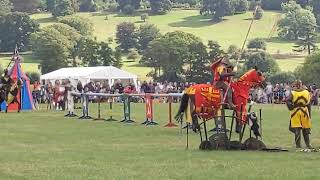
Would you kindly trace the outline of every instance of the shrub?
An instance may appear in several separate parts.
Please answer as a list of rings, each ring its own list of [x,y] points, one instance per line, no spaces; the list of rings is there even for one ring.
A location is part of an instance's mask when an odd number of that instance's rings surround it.
[[[263,12],[264,12],[262,8],[261,7],[257,7],[259,8],[257,9],[255,14],[254,15],[254,19],[259,20],[263,17]]]
[[[248,49],[256,49],[256,51],[259,49],[266,50],[266,45],[267,47],[265,40],[264,40],[260,38],[256,38],[251,40],[250,40],[247,46]]]
[[[128,54],[127,59],[133,60],[137,60],[139,57],[140,56],[137,50],[135,49],[129,49],[129,53]]]
[[[129,14],[129,15],[133,14],[134,11],[134,7],[132,5],[128,4],[126,5],[125,5],[122,12],[125,14]]]
[[[146,22],[147,19],[149,19],[149,15],[147,13],[143,13],[142,15],[141,13],[141,20],[145,22]]]

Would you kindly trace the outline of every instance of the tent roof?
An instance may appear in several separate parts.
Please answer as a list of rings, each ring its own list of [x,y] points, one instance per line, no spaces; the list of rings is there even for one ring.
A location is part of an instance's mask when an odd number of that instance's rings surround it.
[[[73,78],[75,79],[79,78],[92,79],[137,79],[137,75],[132,74],[112,66],[100,66],[96,67],[80,67],[64,68],[45,74],[40,77],[40,79],[50,80],[63,79]]]
[[[11,77],[11,78],[16,79],[21,78],[21,79],[29,81],[29,79],[23,71],[20,64],[20,61],[16,60],[13,65],[11,69],[8,71],[10,72],[8,72]]]

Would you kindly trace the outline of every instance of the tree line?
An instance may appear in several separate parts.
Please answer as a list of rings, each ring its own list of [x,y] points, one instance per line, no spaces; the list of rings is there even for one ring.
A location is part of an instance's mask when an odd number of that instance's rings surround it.
[[[264,39],[257,38],[250,41],[245,51],[241,53],[238,47],[231,45],[225,52],[217,42],[211,41],[205,43],[197,36],[179,31],[162,34],[154,24],[145,23],[138,27],[131,23],[124,22],[118,25],[115,40],[117,47],[111,49],[112,38],[105,42],[98,42],[93,36],[92,24],[88,19],[77,16],[67,15],[79,11],[95,11],[95,9],[86,9],[96,2],[96,7],[116,4],[115,10],[122,12],[128,4],[136,9],[141,8],[141,4],[147,3],[146,7],[154,6],[153,10],[158,9],[155,13],[168,12],[172,7],[167,4],[187,3],[194,6],[201,5],[201,14],[212,16],[214,21],[220,21],[223,16],[241,13],[258,6],[254,19],[260,19],[263,12],[262,8],[269,8],[274,7],[264,1],[228,0],[206,0],[200,1],[194,0],[165,0],[155,1],[125,0],[121,1],[105,0],[97,1],[91,0],[89,6],[85,0],[62,0],[38,1],[28,0],[31,4],[23,5],[18,1],[0,0],[0,51],[5,52],[12,51],[17,44],[20,50],[31,50],[36,57],[42,60],[41,65],[43,74],[66,66],[86,66],[109,65],[121,67],[121,56],[128,53],[128,59],[137,59],[141,58],[140,63],[153,68],[149,75],[156,79],[163,80],[205,82],[211,80],[210,63],[218,56],[228,56],[232,59],[240,58],[244,60],[243,71],[257,65],[273,80],[296,77],[309,81],[315,78],[311,73],[306,76],[300,74],[309,69],[314,72],[316,67],[305,64],[293,74],[281,73],[277,64],[272,57],[265,51],[267,47]],[[271,0],[267,2],[279,5],[285,16],[279,21],[278,36],[283,39],[296,41],[294,50],[300,52],[305,50],[310,54],[316,50],[317,24],[317,1],[282,1],[282,2]],[[60,16],[57,12],[61,10],[62,14],[58,19],[59,23],[40,29],[39,24],[30,18],[28,14],[21,12],[12,12],[16,10],[26,11],[34,9],[39,1],[45,9]],[[315,61],[317,54],[310,56],[308,61]]]

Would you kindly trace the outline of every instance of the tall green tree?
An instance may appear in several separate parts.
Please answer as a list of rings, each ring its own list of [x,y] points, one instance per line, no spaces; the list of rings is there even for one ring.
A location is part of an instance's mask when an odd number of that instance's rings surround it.
[[[12,51],[16,46],[17,45],[20,50],[24,50],[28,49],[30,34],[39,30],[39,24],[34,20],[32,20],[28,14],[15,12],[16,13],[11,13],[0,17],[0,51],[5,51],[3,52]]]
[[[190,44],[190,55],[188,67],[186,73],[185,71],[186,77],[186,81],[191,82],[202,83],[206,83],[211,81],[212,80],[212,76],[210,68],[210,64],[211,62],[208,57],[207,47],[201,42],[195,41]]]
[[[136,29],[134,23],[128,22],[122,22],[124,23],[120,23],[117,27],[116,36],[116,41],[121,49],[127,52],[129,48],[135,48],[137,45]]]
[[[118,56],[118,52],[114,51],[109,45],[109,44],[104,42],[100,42],[98,52],[100,64],[104,66],[111,66],[109,65],[115,66],[120,68],[122,64],[121,63],[121,56]]]
[[[315,31],[315,26],[311,25],[304,25],[306,26],[302,27],[306,29],[303,31],[307,33],[303,36],[305,37],[298,38],[300,39],[295,43],[294,49],[295,47],[294,51],[298,52],[302,52],[306,50],[310,56],[311,52],[311,51],[315,51],[317,47],[316,43],[317,37],[317,35]]]
[[[153,13],[158,14],[164,14],[168,12],[172,9],[172,4],[171,0],[149,0],[151,9]]]
[[[54,10],[57,0],[46,0],[46,6],[48,11],[52,12]]]
[[[213,21],[219,22],[223,19],[221,18],[227,15],[231,15],[230,13],[232,12],[234,7],[232,6],[233,4],[231,0],[203,0],[202,3],[202,7],[200,11],[201,14],[209,14],[213,15]]]
[[[39,6],[40,8],[40,0],[9,0],[12,2],[14,11],[25,12],[34,12]]]
[[[0,0],[0,16],[6,15],[6,14],[10,13],[13,7],[12,8],[12,3],[8,0]]]
[[[248,44],[247,43],[247,48],[250,49],[255,49],[257,52],[260,48],[262,50],[266,50],[266,48],[267,44],[266,44],[265,40],[264,40],[260,38],[256,38],[251,40],[250,40]]]
[[[289,0],[261,0],[262,8],[266,10],[281,10],[281,4],[286,2]]]
[[[303,37],[304,35],[308,33],[306,28],[304,27],[309,25],[313,26],[316,26],[316,20],[313,13],[310,10],[301,8],[301,6],[294,1],[290,1],[287,3],[283,4],[282,9],[283,7],[283,12],[285,13],[285,17],[279,21],[279,27],[278,31],[279,31],[278,35],[283,38],[293,40],[291,39],[298,40],[299,37]]]
[[[148,46],[150,42],[157,38],[161,36],[160,31],[154,24],[145,24],[140,26],[137,34],[139,47],[139,50],[143,50],[147,49]]]
[[[311,4],[309,3],[313,0],[296,0],[297,3],[301,5],[300,6],[304,8],[309,5]]]
[[[297,68],[296,72],[295,73],[297,77],[298,78],[302,80],[305,84],[314,83],[318,85],[320,85],[319,73],[320,71],[320,52],[315,52],[317,53],[312,54],[307,57],[306,57],[305,61],[301,67]]]
[[[274,74],[280,71],[279,65],[277,63],[268,53],[264,52],[257,52],[253,53],[250,53],[247,60],[244,65],[245,70],[247,70],[251,69],[256,66],[257,66],[260,71],[264,73],[267,73]]]
[[[119,56],[118,52],[113,50],[109,45],[108,43],[102,42],[96,42],[95,40],[88,38],[84,38],[79,49],[80,50],[79,57],[82,61],[82,65],[89,66],[108,66],[112,65],[113,66],[120,67],[121,65],[121,56]]]
[[[77,63],[77,58],[79,57],[80,51],[78,51],[77,47],[82,38],[81,34],[75,29],[65,24],[54,24],[44,28],[39,32],[32,34],[32,49],[35,55],[39,58],[44,61],[41,65],[42,65],[42,70],[47,72],[66,66],[76,66],[80,63]],[[49,49],[54,47],[57,47],[57,49]],[[62,52],[61,56],[57,53]],[[48,57],[52,55],[54,57]]]
[[[248,0],[236,0],[234,6],[236,14],[237,13],[244,13],[248,10],[249,6]]]
[[[210,40],[209,42],[208,40],[208,47],[209,51],[208,55],[211,60],[214,60],[219,57],[223,54],[224,54],[224,52],[218,42]]]
[[[318,26],[319,24],[320,26],[320,1],[316,0],[312,0],[310,3],[311,6],[313,10],[313,12],[316,18]]]
[[[55,0],[55,4],[53,9],[52,11],[52,15],[55,17],[62,16],[71,15],[75,13],[75,8],[73,2],[75,1],[65,0]]]
[[[63,67],[67,67],[69,64],[68,58],[70,57],[70,50],[73,46],[73,44],[66,36],[62,34],[55,28],[49,28],[49,27],[44,29],[39,32],[35,33],[32,34],[31,39],[32,49],[35,56],[41,60],[41,69],[42,73],[47,73],[58,69]]]
[[[92,35],[93,31],[93,24],[90,20],[90,19],[84,17],[76,16],[66,16],[62,18],[58,21],[64,24],[66,24],[76,29],[80,34],[84,36],[88,36]]]
[[[191,48],[194,43],[201,43],[201,40],[197,37],[191,34],[179,31],[177,31],[168,33],[161,37],[152,41],[142,57],[141,62],[150,67],[155,68],[152,74],[157,75],[153,78],[164,80],[165,79],[171,81],[177,81],[182,79],[185,73],[184,65],[192,68],[194,60],[195,55],[192,54],[193,48]],[[162,74],[159,72],[163,72]]]
[[[79,3],[79,10],[82,12],[93,12],[98,11],[99,7],[99,5],[95,2],[97,1],[91,0],[80,0]]]
[[[140,4],[141,0],[117,0],[117,1],[119,5],[119,9],[124,13],[129,14],[133,13],[133,11],[140,8]]]

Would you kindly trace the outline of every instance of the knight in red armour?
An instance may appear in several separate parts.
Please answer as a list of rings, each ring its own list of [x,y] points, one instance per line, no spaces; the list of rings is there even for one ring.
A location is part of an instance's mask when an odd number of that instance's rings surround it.
[[[232,89],[229,86],[231,82],[231,77],[235,75],[235,74],[233,71],[233,66],[228,59],[224,57],[225,58],[221,58],[213,63],[211,67],[211,69],[213,72],[213,81],[212,83],[215,87],[223,90],[224,94],[226,94],[226,99],[228,104],[231,109],[235,109],[235,105],[233,103],[232,93]]]

